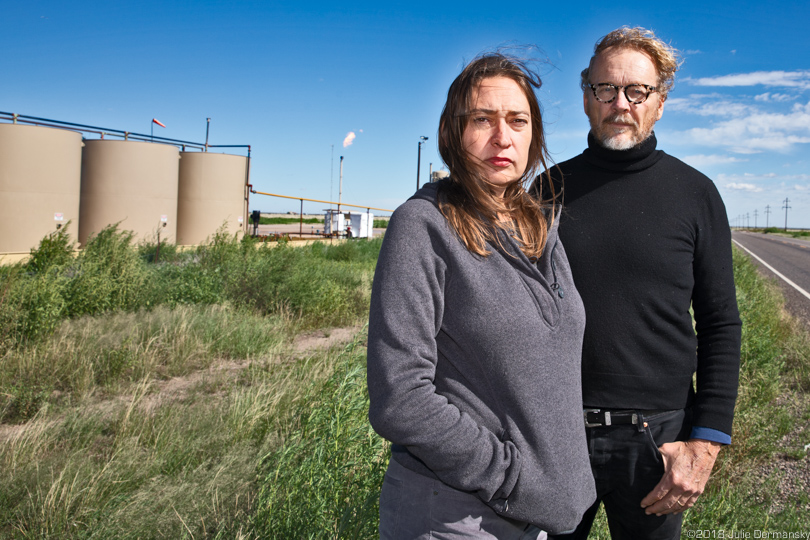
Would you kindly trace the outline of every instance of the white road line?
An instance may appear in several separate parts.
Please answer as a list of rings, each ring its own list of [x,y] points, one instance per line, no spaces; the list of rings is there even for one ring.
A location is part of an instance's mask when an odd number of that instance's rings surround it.
[[[804,290],[796,284],[776,270],[762,259],[741,244],[737,240],[732,240],[733,242],[761,263],[788,284],[794,288],[803,295],[809,299],[810,299],[810,293]]]

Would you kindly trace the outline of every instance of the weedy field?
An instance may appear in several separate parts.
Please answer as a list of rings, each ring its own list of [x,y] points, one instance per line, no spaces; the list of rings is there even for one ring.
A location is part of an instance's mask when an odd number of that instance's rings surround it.
[[[0,269],[0,538],[375,538],[377,499],[387,459],[387,445],[368,427],[365,381],[365,324],[372,276],[381,240],[301,247],[267,247],[221,234],[194,251],[182,252],[169,245],[133,244],[130,234],[111,228],[97,235],[76,258],[67,231],[46,238],[27,263]],[[723,451],[706,494],[686,518],[686,529],[791,530],[808,525],[808,456],[803,447],[810,441],[810,342],[783,313],[778,289],[761,278],[743,255],[735,253],[735,270],[744,328],[743,373],[733,445]],[[603,519],[592,537],[608,538]]]

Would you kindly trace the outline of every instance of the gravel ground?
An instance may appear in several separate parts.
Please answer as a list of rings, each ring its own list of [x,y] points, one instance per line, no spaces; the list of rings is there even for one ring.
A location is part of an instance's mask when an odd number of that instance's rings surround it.
[[[778,487],[775,498],[771,503],[771,512],[776,513],[791,507],[806,511],[810,516],[810,503],[807,496],[810,492],[810,423],[804,414],[810,407],[810,396],[804,394],[799,397],[792,395],[782,397],[777,401],[778,405],[783,406],[795,412],[798,416],[797,427],[778,441],[778,446],[781,451],[772,462],[758,466],[755,474],[763,483],[773,478],[778,479]]]

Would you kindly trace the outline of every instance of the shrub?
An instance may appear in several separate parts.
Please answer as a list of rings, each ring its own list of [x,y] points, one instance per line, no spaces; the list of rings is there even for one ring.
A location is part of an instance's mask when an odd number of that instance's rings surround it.
[[[129,231],[119,231],[116,224],[105,228],[95,236],[90,238],[84,250],[77,258],[75,273],[69,281],[66,292],[67,312],[68,316],[102,313],[113,310],[133,310],[144,304],[144,300],[149,296],[145,291],[149,284],[149,277],[144,264],[132,246],[133,233]]]
[[[65,266],[72,262],[75,245],[67,232],[71,222],[69,221],[65,226],[43,238],[40,242],[39,246],[31,251],[31,255],[25,266],[27,270],[34,272],[43,272],[54,266]]]

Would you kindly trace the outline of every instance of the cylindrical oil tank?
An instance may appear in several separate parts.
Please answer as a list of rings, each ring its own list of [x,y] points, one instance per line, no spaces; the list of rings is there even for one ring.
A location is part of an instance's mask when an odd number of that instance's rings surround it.
[[[16,124],[0,124],[0,253],[26,253],[38,246],[40,240],[71,220],[70,233],[75,240],[79,229],[80,182],[81,174],[82,138],[79,133],[67,130]]]
[[[119,229],[135,232],[135,241],[148,240],[155,241],[159,232],[161,241],[176,242],[177,220],[177,196],[179,165],[179,150],[174,146],[147,142],[108,140],[86,140],[82,158],[80,220],[79,240],[85,245],[89,236],[97,234],[106,226],[120,222]]]
[[[244,231],[247,210],[246,205],[247,173],[249,165],[247,157],[203,152],[181,152],[179,172],[177,245],[196,245],[204,242],[221,229],[230,234]]]

